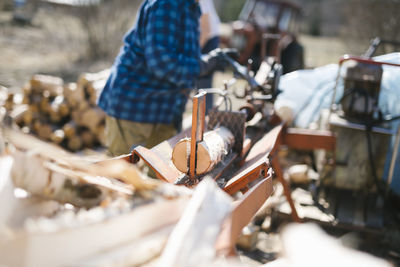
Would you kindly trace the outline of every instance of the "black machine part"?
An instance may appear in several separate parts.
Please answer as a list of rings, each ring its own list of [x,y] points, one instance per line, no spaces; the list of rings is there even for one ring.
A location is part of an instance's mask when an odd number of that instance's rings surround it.
[[[353,62],[355,63],[347,67],[344,79],[344,89],[343,96],[340,102],[345,116],[347,119],[361,121],[365,122],[366,120],[371,121],[374,119],[374,115],[378,110],[378,103],[383,71],[382,66],[362,63],[358,62]]]

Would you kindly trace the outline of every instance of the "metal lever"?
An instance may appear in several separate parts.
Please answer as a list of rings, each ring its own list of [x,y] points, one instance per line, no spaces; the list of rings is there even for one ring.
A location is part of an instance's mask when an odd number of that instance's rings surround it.
[[[191,137],[189,161],[189,176],[192,181],[194,180],[196,175],[197,149],[197,144],[203,140],[204,128],[205,122],[206,92],[201,90],[198,94],[193,97],[192,125],[191,133]]]

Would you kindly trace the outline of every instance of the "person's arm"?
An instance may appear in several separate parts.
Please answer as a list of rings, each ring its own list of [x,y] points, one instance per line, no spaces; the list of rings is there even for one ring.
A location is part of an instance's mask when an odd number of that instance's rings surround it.
[[[145,31],[145,52],[146,62],[149,67],[157,77],[168,81],[182,88],[187,88],[191,86],[195,78],[200,73],[199,57],[199,53],[194,55],[184,55],[177,50],[178,44],[183,40],[179,40],[181,25],[181,16],[180,11],[183,8],[179,6],[179,1],[163,0],[159,0],[154,4],[152,12],[149,13],[147,24]],[[197,44],[187,44],[199,46],[199,40],[193,39]]]
[[[210,30],[211,32],[210,25],[210,21],[209,14],[207,13],[203,13],[200,19],[200,46],[202,49],[208,40],[209,40],[210,36]]]

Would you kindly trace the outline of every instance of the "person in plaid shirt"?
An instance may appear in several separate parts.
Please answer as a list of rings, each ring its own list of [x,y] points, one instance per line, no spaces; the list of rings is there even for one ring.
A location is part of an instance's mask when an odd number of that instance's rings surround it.
[[[106,138],[109,151],[114,155],[119,155],[127,153],[132,145],[143,145],[149,148],[175,135],[180,126],[189,91],[193,88],[196,77],[200,75],[206,75],[218,67],[218,57],[215,53],[201,59],[199,43],[199,18],[201,14],[197,0],[145,0],[139,10],[134,28],[128,31],[124,38],[124,44],[111,69],[111,73],[97,103],[106,113]]]

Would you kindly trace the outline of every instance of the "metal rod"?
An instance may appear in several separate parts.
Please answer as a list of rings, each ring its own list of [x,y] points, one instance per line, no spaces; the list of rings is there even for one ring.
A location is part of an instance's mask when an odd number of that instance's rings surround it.
[[[395,142],[391,159],[389,174],[387,182],[388,187],[389,189],[393,178],[394,172],[395,164],[397,157],[400,141],[400,125],[397,130]]]

